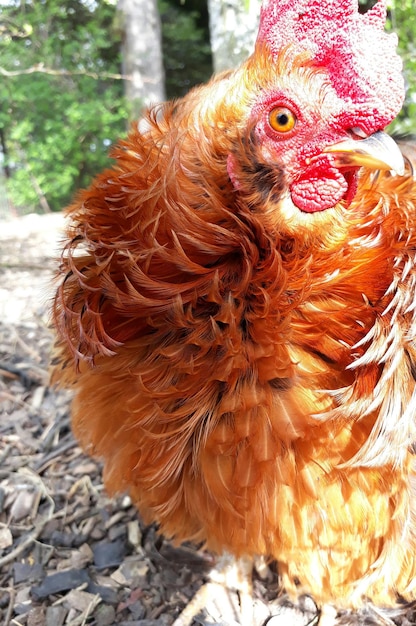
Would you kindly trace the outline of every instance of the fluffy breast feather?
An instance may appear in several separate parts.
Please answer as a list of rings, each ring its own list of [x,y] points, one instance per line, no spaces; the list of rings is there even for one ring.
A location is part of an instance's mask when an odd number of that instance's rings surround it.
[[[73,386],[76,394],[73,406],[74,431],[86,450],[104,459],[106,484],[111,492],[128,490],[146,519],[159,522],[162,531],[178,540],[205,541],[210,549],[269,554],[280,561],[287,588],[294,589],[296,578],[323,599],[369,595],[386,601],[395,587],[405,588],[416,572],[405,551],[415,543],[411,529],[414,513],[409,485],[414,481],[413,458],[408,446],[414,441],[415,409],[415,188],[410,176],[399,181],[388,174],[362,175],[357,199],[347,211],[336,209],[326,212],[327,228],[304,237],[304,230],[286,232],[274,215],[279,205],[266,212],[260,191],[256,203],[233,191],[222,159],[209,161],[203,144],[186,153],[188,138],[179,124],[176,140],[166,144],[165,118],[149,120],[150,131],[134,134],[115,152],[117,167],[102,174],[68,211],[71,217],[54,314],[59,337],[54,379]],[[388,568],[393,553],[399,572]],[[213,139],[214,152],[225,149]]]

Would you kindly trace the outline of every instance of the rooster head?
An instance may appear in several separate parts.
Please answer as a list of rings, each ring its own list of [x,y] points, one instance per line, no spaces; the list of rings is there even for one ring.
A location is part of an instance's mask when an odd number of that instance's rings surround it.
[[[395,170],[399,174],[403,173],[403,159],[396,144],[383,130],[399,112],[404,98],[404,85],[401,60],[396,52],[397,36],[384,32],[386,13],[385,0],[380,0],[365,14],[358,13],[358,0],[264,0],[255,52],[247,64],[252,83],[257,81],[259,88],[246,121],[251,125],[253,139],[260,147],[260,157],[256,167],[268,173],[262,183],[270,185],[270,194],[276,196],[279,187],[281,203],[290,215],[321,212],[336,207],[348,207],[356,194],[360,168]],[[228,156],[228,172],[236,190],[244,189],[244,179],[238,154],[233,153]],[[269,176],[274,169],[275,177]],[[282,198],[283,188],[287,194]]]

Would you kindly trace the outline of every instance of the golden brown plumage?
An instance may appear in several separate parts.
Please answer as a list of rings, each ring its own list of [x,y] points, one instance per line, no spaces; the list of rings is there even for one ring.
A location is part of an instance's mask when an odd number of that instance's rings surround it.
[[[110,493],[127,490],[146,521],[156,521],[168,537],[205,543],[209,549],[243,555],[262,554],[277,560],[286,590],[311,592],[317,601],[358,608],[366,597],[383,606],[394,605],[398,594],[409,601],[416,596],[414,453],[416,402],[415,296],[416,186],[410,173],[399,178],[387,171],[359,170],[358,188],[350,203],[343,199],[330,208],[308,212],[286,204],[287,178],[284,167],[266,157],[250,111],[260,92],[302,86],[305,98],[320,95],[316,107],[329,120],[332,111],[327,76],[308,59],[283,50],[276,62],[260,44],[255,55],[233,74],[220,76],[178,102],[156,107],[113,151],[115,166],[100,175],[67,211],[70,218],[54,312],[58,340],[53,379],[74,389],[73,424],[75,434],[88,452],[105,460],[105,482]]]

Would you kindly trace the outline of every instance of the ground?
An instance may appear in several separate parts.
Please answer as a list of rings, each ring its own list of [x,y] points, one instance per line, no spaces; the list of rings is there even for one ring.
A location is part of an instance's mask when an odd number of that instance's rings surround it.
[[[52,337],[48,324],[48,310],[52,291],[53,275],[63,217],[58,214],[28,216],[0,222],[0,623],[6,626],[113,626],[170,626],[216,566],[214,556],[192,546],[173,547],[156,533],[155,528],[142,525],[127,496],[109,500],[102,485],[100,465],[82,454],[70,431],[69,394],[51,388],[48,383],[48,366]],[[303,626],[316,623],[319,614],[312,600],[304,596],[296,608],[279,592],[277,575],[272,571],[265,576],[256,576],[254,582],[254,623],[272,626]],[[237,593],[214,583],[214,601],[209,601],[194,623],[205,625],[235,626],[240,623]],[[410,612],[392,621],[366,611],[355,624],[416,624]],[[350,616],[342,614],[336,623],[351,624]]]

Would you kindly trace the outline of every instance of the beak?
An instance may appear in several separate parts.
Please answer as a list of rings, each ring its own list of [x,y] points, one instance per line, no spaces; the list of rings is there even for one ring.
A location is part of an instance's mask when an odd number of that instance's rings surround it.
[[[364,139],[354,139],[350,138],[322,149],[324,153],[330,153],[335,155],[335,163],[337,167],[349,167],[353,166],[364,167],[371,169],[392,170],[399,175],[403,175],[405,170],[404,160],[401,152],[398,146],[394,140],[384,132],[379,131]]]

